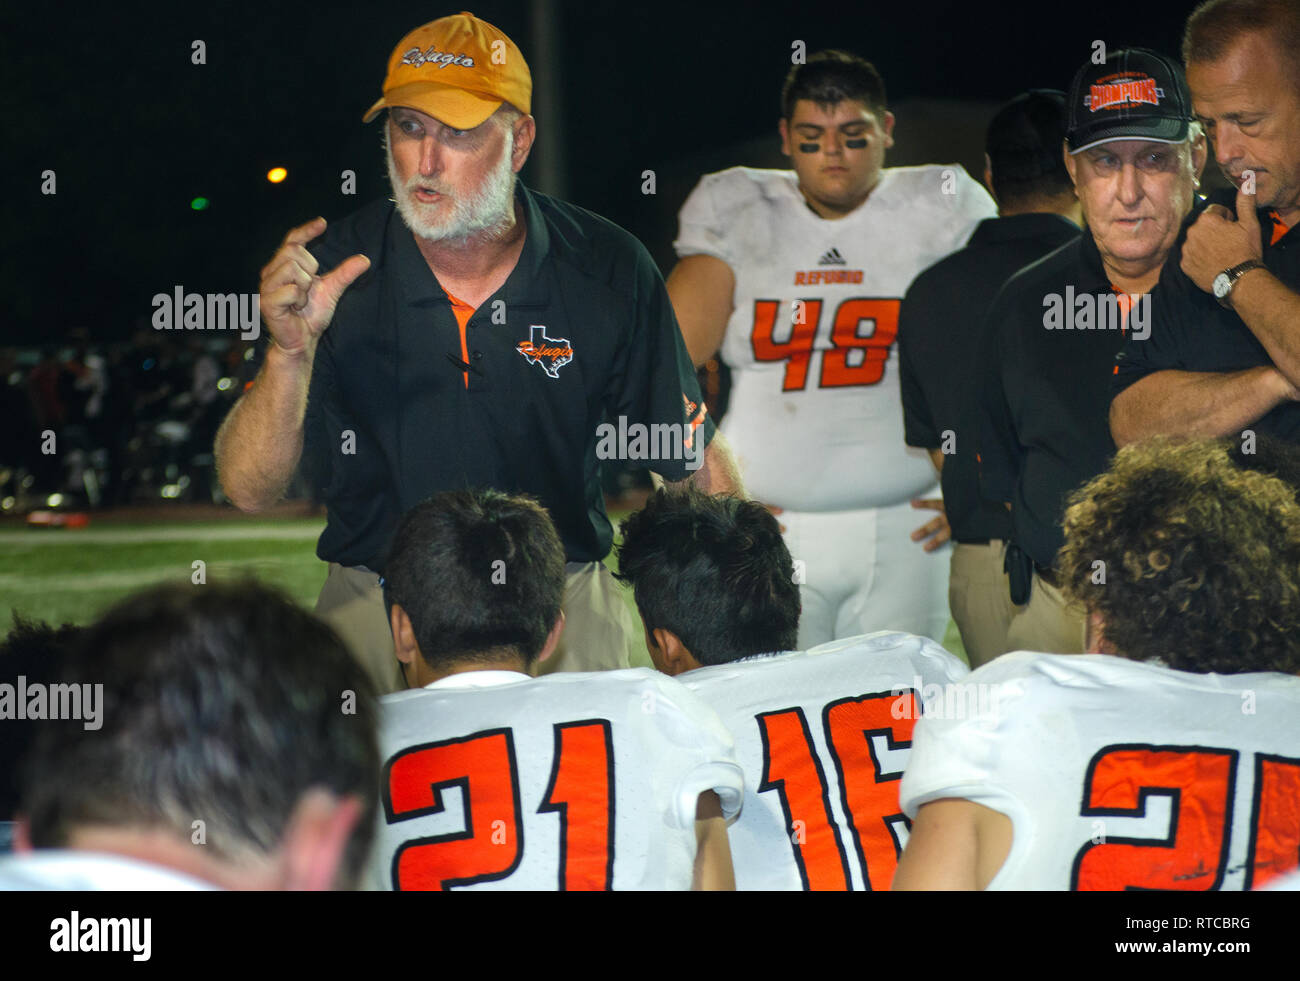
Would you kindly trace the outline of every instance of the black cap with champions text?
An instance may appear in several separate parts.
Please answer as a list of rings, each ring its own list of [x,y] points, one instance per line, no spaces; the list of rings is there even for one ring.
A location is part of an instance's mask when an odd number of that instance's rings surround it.
[[[1071,155],[1106,141],[1136,139],[1178,144],[1186,139],[1192,118],[1191,99],[1183,71],[1172,59],[1143,47],[1110,51],[1104,63],[1087,62],[1076,72],[1068,98],[1069,115],[1067,133],[1067,144]]]

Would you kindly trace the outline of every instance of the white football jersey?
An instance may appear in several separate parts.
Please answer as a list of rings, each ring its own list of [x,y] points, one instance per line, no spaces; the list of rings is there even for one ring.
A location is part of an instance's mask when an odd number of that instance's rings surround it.
[[[883,169],[878,183],[862,206],[840,220],[821,219],[804,201],[794,172],[736,167],[703,177],[682,208],[676,250],[680,257],[706,253],[726,261],[735,276],[734,305],[720,353],[732,370],[732,390],[723,428],[740,465],[748,491],[758,499],[796,511],[842,510],[897,505],[934,487],[935,475],[927,453],[905,447],[895,338],[900,302],[915,275],[964,245],[980,220],[997,215],[991,196],[958,164]]]
[[[907,834],[907,823],[899,808],[898,789],[920,703],[968,673],[965,665],[931,640],[894,631],[830,642],[805,652],[779,654],[698,669],[677,677],[716,710],[731,730],[745,775],[745,799],[740,818],[728,829],[738,890],[799,890],[888,889]]]
[[[513,671],[474,671],[452,675],[426,687],[383,696],[380,740],[384,762],[376,843],[368,883],[374,889],[690,889],[696,850],[695,821],[699,793],[715,789],[729,819],[741,805],[743,780],[730,735],[712,710],[681,684],[647,668],[591,673],[560,673],[535,679]]]
[[[1030,890],[1249,889],[1297,865],[1300,828],[1300,678],[1278,673],[1196,674],[1105,655],[1059,655],[1020,652],[1004,655],[969,675],[958,698],[940,714],[928,713],[915,730],[913,751],[901,792],[903,810],[912,818],[924,803],[945,797],[964,798],[1005,814],[1013,824],[1012,850],[988,888]]]
[[[0,859],[0,891],[95,891],[116,892],[139,891],[212,891],[220,887],[167,867],[119,855],[68,849],[38,849],[26,853],[7,855]]]

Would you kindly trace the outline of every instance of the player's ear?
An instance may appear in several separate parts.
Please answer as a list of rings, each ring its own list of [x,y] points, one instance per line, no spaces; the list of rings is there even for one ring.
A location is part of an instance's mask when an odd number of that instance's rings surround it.
[[[792,150],[790,146],[788,125],[786,118],[780,118],[778,125],[778,129],[781,140],[781,151],[784,156],[789,157],[793,156]]]
[[[882,129],[885,137],[884,142],[885,148],[890,148],[894,146],[894,140],[893,133],[895,122],[895,117],[893,113],[889,111],[885,111],[882,120]]]
[[[675,633],[665,628],[656,628],[653,632],[653,638],[660,654],[659,664],[662,672],[671,676],[676,676],[701,666],[681,640]]]
[[[561,610],[549,633],[541,651],[534,661],[534,665],[539,664],[544,661],[553,654],[557,647],[563,632],[565,621],[565,613]]]
[[[297,802],[289,819],[283,839],[284,889],[294,891],[324,891],[355,884],[339,882],[339,875],[349,841],[358,821],[362,819],[362,800],[356,796],[339,797],[320,787],[306,792]]]
[[[394,641],[395,654],[400,663],[411,665],[419,655],[419,650],[415,638],[412,624],[409,616],[400,604],[394,602],[391,606],[390,613],[390,626]]]
[[[984,154],[984,165],[983,182],[990,195],[994,198],[995,203],[997,203],[997,197],[993,185],[993,177],[991,165],[991,160],[987,153]]]

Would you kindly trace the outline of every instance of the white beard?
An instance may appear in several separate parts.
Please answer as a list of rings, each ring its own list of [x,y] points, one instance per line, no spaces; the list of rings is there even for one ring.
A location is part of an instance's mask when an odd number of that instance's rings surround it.
[[[389,178],[395,202],[406,226],[417,236],[428,241],[464,241],[475,236],[492,238],[512,225],[516,176],[512,168],[513,132],[507,131],[502,155],[481,186],[470,194],[453,196],[435,180],[414,175],[402,186],[386,135],[384,142]],[[413,198],[417,187],[431,187],[439,193],[447,195],[447,201],[428,205]],[[441,218],[436,214],[439,207],[445,209]],[[447,202],[451,205],[450,214],[445,211]]]

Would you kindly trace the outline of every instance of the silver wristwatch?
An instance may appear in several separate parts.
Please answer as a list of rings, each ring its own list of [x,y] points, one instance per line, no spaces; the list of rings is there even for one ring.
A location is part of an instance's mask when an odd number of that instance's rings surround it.
[[[1238,279],[1247,272],[1256,268],[1264,268],[1264,263],[1258,259],[1251,259],[1217,274],[1212,283],[1213,294],[1220,304],[1226,308],[1230,308],[1229,297],[1230,293]]]

